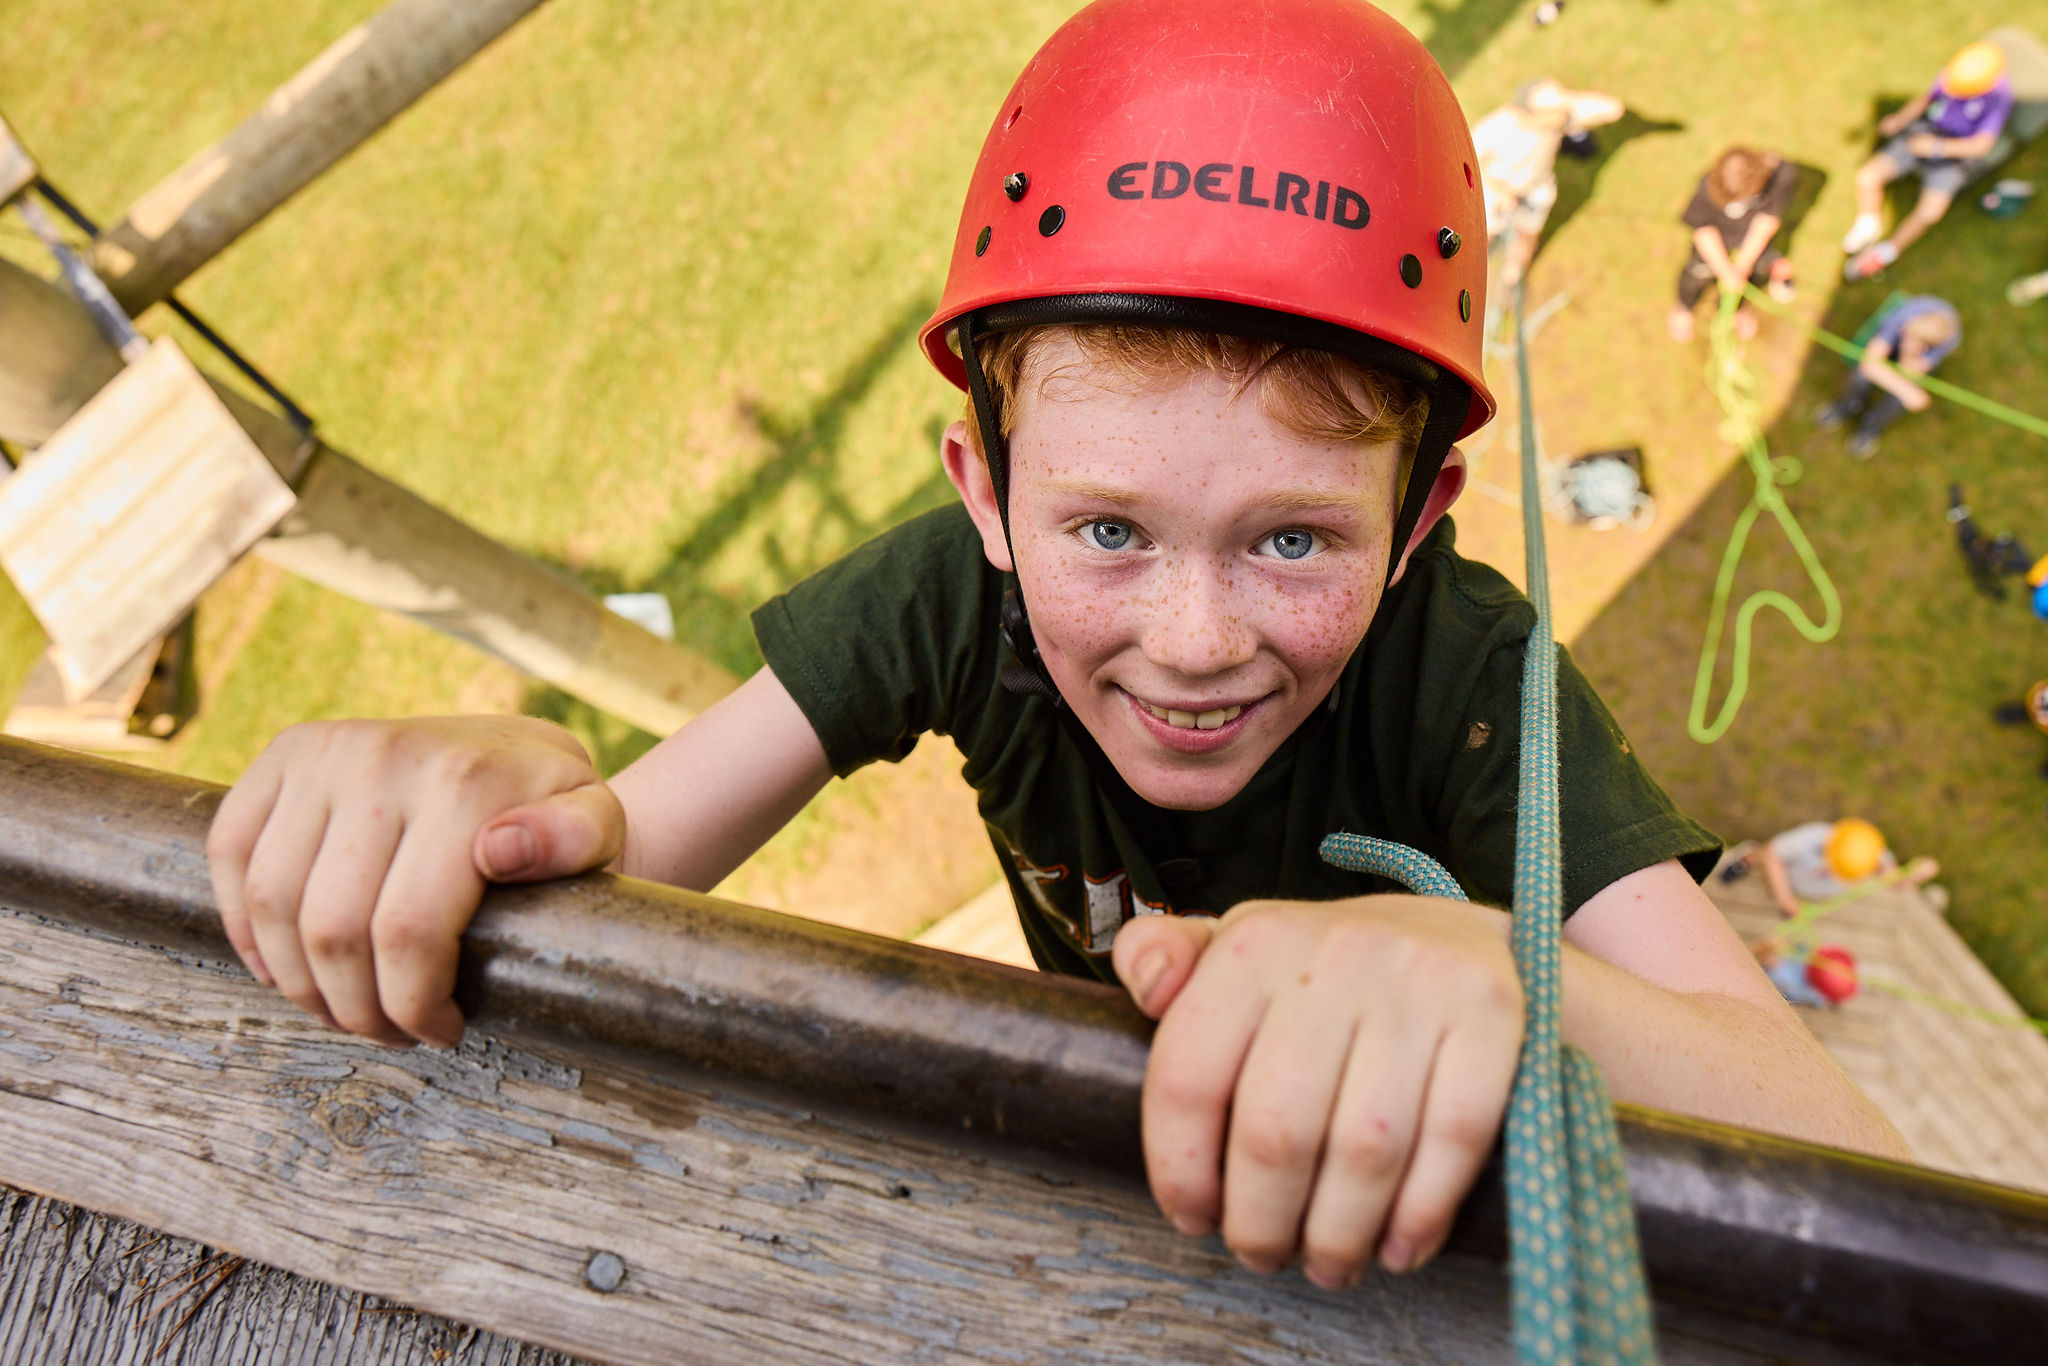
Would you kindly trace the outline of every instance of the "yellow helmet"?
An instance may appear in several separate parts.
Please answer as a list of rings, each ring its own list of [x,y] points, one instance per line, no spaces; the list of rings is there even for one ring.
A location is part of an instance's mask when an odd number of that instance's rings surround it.
[[[1868,821],[1858,818],[1845,818],[1834,823],[1824,848],[1826,862],[1836,877],[1844,882],[1856,882],[1878,871],[1887,850],[1885,841],[1880,831]]]
[[[1988,41],[1978,41],[1965,46],[1951,58],[1942,73],[1942,86],[1949,95],[1960,98],[1969,98],[1989,92],[2006,72],[2006,58],[2001,48]]]
[[[2038,588],[2048,581],[2048,556],[2043,556],[2030,567],[2026,575],[2026,581],[2029,587]]]

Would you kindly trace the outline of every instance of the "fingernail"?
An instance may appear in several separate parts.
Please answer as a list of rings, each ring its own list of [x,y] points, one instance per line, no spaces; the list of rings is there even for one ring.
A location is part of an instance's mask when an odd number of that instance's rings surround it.
[[[1212,1226],[1209,1222],[1192,1215],[1178,1215],[1171,1218],[1176,1229],[1185,1236],[1197,1238],[1205,1236],[1211,1231]]]
[[[505,825],[486,832],[484,839],[484,851],[488,874],[492,878],[512,877],[523,873],[533,866],[538,856],[536,843],[530,831],[519,825]]]
[[[1390,1237],[1382,1244],[1380,1263],[1390,1272],[1403,1273],[1410,1269],[1414,1259],[1413,1249],[1407,1244],[1399,1239]]]
[[[1236,1256],[1241,1266],[1253,1273],[1263,1275],[1270,1274],[1278,1269],[1278,1264],[1251,1257],[1241,1253]]]
[[[1155,949],[1140,957],[1133,969],[1131,986],[1141,1004],[1148,1002],[1154,990],[1167,968],[1170,959],[1164,949]]]
[[[1340,1273],[1334,1273],[1320,1266],[1304,1266],[1303,1271],[1305,1277],[1318,1287],[1326,1291],[1334,1291],[1344,1288],[1347,1278]]]
[[[266,965],[260,955],[252,951],[246,964],[249,968],[253,977],[262,985],[268,988],[274,988],[275,982]]]

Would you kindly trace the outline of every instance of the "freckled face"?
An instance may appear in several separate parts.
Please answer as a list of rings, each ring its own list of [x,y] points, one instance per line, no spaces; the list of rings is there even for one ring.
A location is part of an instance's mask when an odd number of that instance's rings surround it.
[[[1134,790],[1158,806],[1189,810],[1213,809],[1237,794],[1284,740],[1322,703],[1371,622],[1386,574],[1397,469],[1396,447],[1307,440],[1265,417],[1251,391],[1234,398],[1224,382],[1206,373],[1134,394],[1090,383],[1091,366],[1070,341],[1047,339],[1021,379],[1011,451],[1011,529],[1020,580],[1041,655],[1063,696]]]

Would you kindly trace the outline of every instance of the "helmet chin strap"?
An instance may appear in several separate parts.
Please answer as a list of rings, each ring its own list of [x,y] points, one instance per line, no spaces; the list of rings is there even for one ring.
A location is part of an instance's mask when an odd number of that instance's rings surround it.
[[[1428,409],[1390,541],[1384,586],[1390,586],[1471,403],[1473,391],[1449,369],[1428,366]],[[961,316],[956,332],[983,455],[1013,567],[1016,557],[1008,507],[1009,479],[1007,442],[1002,436],[978,350],[982,320],[978,311]],[[1001,682],[1008,690],[1022,695],[1046,697],[1058,707],[1065,705],[1045,666],[1033,638],[1020,586],[1013,585],[1005,591],[1001,629],[1010,656],[1001,668]],[[1373,338],[1360,338],[1378,348],[1387,346]],[[1373,355],[1367,363],[1383,359]]]

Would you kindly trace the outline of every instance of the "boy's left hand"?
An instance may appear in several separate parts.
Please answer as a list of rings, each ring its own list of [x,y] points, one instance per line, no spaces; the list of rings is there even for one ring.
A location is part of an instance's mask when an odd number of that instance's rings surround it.
[[[1113,963],[1142,1010],[1159,1021],[1144,1085],[1141,1120],[1148,1176],[1161,1211],[1185,1233],[1198,1236],[1220,1226],[1224,1241],[1249,1269],[1274,1271],[1299,1255],[1306,1276],[1326,1288],[1357,1281],[1376,1252],[1388,1270],[1408,1271],[1433,1257],[1498,1135],[1519,1057],[1524,1007],[1501,912],[1460,902],[1390,894],[1328,903],[1243,903],[1221,919],[1146,916],[1124,925],[1115,941]]]

